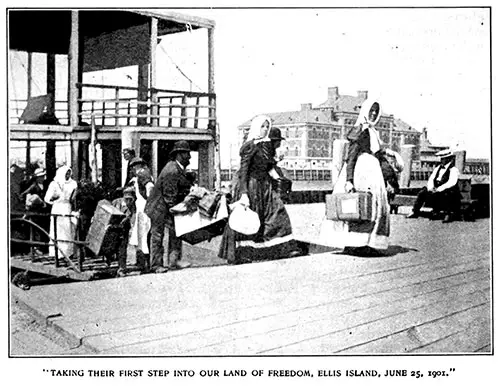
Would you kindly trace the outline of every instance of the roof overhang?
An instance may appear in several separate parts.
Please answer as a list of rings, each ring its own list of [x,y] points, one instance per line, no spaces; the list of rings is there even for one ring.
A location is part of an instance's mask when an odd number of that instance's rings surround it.
[[[67,54],[69,50],[69,45],[71,33],[71,9],[8,9],[8,22],[9,48],[13,50],[59,54]],[[136,9],[84,9],[78,10],[79,18],[79,28],[80,36],[84,39],[99,37],[104,34],[146,24],[153,18],[158,18],[158,36],[176,33],[201,28],[212,28],[216,25],[214,21],[194,16],[186,15],[166,10],[159,10],[155,11]]]

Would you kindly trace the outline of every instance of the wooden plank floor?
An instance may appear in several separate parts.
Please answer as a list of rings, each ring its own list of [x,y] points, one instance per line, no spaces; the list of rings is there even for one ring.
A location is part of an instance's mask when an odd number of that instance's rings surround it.
[[[37,286],[26,292],[12,287],[12,295],[48,319],[56,328],[96,353],[111,355],[289,355],[439,353],[489,353],[491,349],[491,293],[490,222],[486,219],[470,222],[456,222],[449,224],[423,219],[408,220],[398,215],[391,218],[391,245],[388,256],[368,258],[356,257],[330,252],[291,259],[234,266],[222,265],[156,274],[78,283]],[[289,206],[290,213],[297,235],[314,237],[324,210],[320,204]]]

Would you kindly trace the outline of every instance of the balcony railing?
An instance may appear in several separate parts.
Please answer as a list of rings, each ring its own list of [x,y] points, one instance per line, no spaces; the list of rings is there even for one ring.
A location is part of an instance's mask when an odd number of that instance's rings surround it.
[[[96,124],[102,126],[157,126],[175,128],[209,128],[215,126],[216,116],[215,112],[216,108],[215,94],[207,93],[160,89],[143,89],[132,87],[122,87],[107,85],[79,84],[83,98],[79,100],[81,105],[80,116],[82,121],[90,123],[92,115],[96,120]],[[94,97],[97,93],[105,96],[100,98]]]
[[[129,126],[148,126],[157,127],[205,129],[215,127],[216,117],[216,95],[212,93],[159,89],[150,89],[110,85],[82,84],[77,84],[82,98],[79,99],[79,121],[90,125],[92,116],[96,121],[96,125],[104,127]],[[10,100],[9,113],[10,123],[21,123],[20,118],[27,105],[27,100],[19,99]],[[69,125],[68,112],[68,101],[54,101],[54,113],[60,125]]]

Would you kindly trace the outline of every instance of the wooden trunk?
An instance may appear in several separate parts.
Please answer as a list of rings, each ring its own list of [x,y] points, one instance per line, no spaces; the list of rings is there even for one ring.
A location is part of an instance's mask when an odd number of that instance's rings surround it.
[[[125,214],[116,208],[107,200],[101,200],[98,204],[90,226],[87,238],[88,247],[95,255],[108,255],[116,253],[122,237],[122,229],[119,225],[121,221],[125,218]]]

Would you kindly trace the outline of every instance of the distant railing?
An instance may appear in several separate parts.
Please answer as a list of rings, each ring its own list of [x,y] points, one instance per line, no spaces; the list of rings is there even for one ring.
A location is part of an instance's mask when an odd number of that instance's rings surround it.
[[[80,112],[81,121],[90,123],[92,115],[96,120],[96,124],[102,126],[160,126],[176,128],[214,128],[216,119],[216,94],[173,90],[157,89],[143,89],[139,88],[108,85],[78,84],[83,96],[79,101],[81,105]],[[105,96],[100,98],[93,97],[97,92]]]

